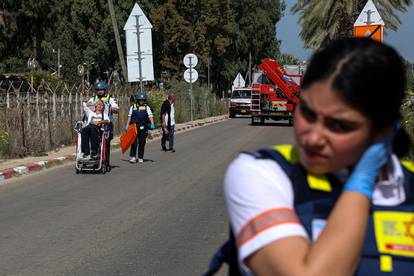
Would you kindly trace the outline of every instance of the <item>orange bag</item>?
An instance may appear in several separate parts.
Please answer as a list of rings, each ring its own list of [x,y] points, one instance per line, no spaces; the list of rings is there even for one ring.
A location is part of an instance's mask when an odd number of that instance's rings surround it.
[[[120,138],[120,142],[122,153],[123,154],[127,151],[129,147],[133,144],[136,138],[137,134],[137,129],[136,124],[131,124],[126,132],[123,133]]]

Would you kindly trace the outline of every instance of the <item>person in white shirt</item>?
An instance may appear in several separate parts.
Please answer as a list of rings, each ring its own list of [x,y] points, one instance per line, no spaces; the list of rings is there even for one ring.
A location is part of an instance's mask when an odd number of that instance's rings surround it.
[[[301,85],[301,98],[295,110],[294,121],[295,146],[280,146],[250,154],[242,153],[232,162],[227,171],[224,182],[225,199],[241,274],[246,275],[384,275],[411,275],[414,270],[414,261],[412,257],[413,239],[406,239],[408,225],[414,225],[414,163],[399,160],[409,153],[412,144],[408,135],[398,122],[403,118],[400,112],[405,92],[405,69],[401,58],[395,50],[386,45],[367,38],[347,38],[337,40],[315,53],[308,66]]]
[[[93,159],[98,159],[100,136],[101,134],[100,127],[105,124],[109,124],[110,121],[108,115],[104,111],[105,103],[101,100],[97,100],[94,104],[85,102],[82,103],[84,111],[86,116],[86,120],[83,127],[81,131],[81,149],[83,154],[82,158],[86,159],[90,158],[91,154]],[[95,107],[95,111],[93,111],[88,107],[93,106]]]
[[[175,152],[174,143],[175,116],[175,105],[176,95],[173,93],[169,93],[167,100],[164,101],[161,107],[160,117],[163,134],[162,136],[161,143],[162,150],[167,151]],[[166,143],[167,139],[169,142],[169,147],[167,150]]]
[[[106,145],[106,150],[108,153],[107,159],[108,165],[110,160],[110,151],[111,141],[113,138],[114,127],[113,124],[113,114],[117,114],[119,111],[119,107],[116,99],[112,95],[108,94],[108,84],[104,81],[98,81],[95,85],[95,93],[97,94],[89,99],[88,103],[93,104],[100,100],[104,102],[105,106],[104,113],[106,113],[108,117],[109,121],[108,128],[109,133],[108,138],[108,142]]]

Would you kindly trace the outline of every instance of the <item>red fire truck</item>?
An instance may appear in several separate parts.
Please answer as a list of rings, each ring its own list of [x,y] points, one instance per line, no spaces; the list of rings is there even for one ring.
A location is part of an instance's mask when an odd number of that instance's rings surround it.
[[[251,107],[251,119],[252,125],[260,124],[264,124],[265,120],[288,120],[289,125],[293,125],[293,112],[296,105],[299,101],[300,87],[299,85],[301,81],[303,71],[300,66],[290,66],[291,70],[290,74],[275,60],[266,57],[260,65],[258,65],[253,75],[252,91],[251,96],[252,100]]]

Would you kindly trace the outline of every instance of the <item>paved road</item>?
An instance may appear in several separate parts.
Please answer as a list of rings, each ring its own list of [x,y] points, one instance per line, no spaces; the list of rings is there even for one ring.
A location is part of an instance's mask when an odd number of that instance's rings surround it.
[[[0,187],[0,275],[200,275],[205,269],[212,253],[227,237],[227,225],[222,192],[222,180],[226,167],[239,151],[256,149],[265,145],[292,142],[292,128],[280,125],[264,126],[249,126],[249,120],[241,117],[176,135],[176,153],[159,151],[159,140],[147,145],[146,162],[132,165],[118,152],[113,153],[112,162],[116,167],[108,175],[76,175],[72,165],[60,167],[12,181]]]

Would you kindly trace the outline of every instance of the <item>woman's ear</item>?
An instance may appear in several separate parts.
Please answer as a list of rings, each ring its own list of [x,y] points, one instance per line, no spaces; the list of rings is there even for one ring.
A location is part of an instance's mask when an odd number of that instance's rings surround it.
[[[383,128],[379,130],[374,131],[373,140],[372,138],[373,142],[375,142],[382,141],[390,132],[394,128],[396,123],[394,123],[390,125]]]

